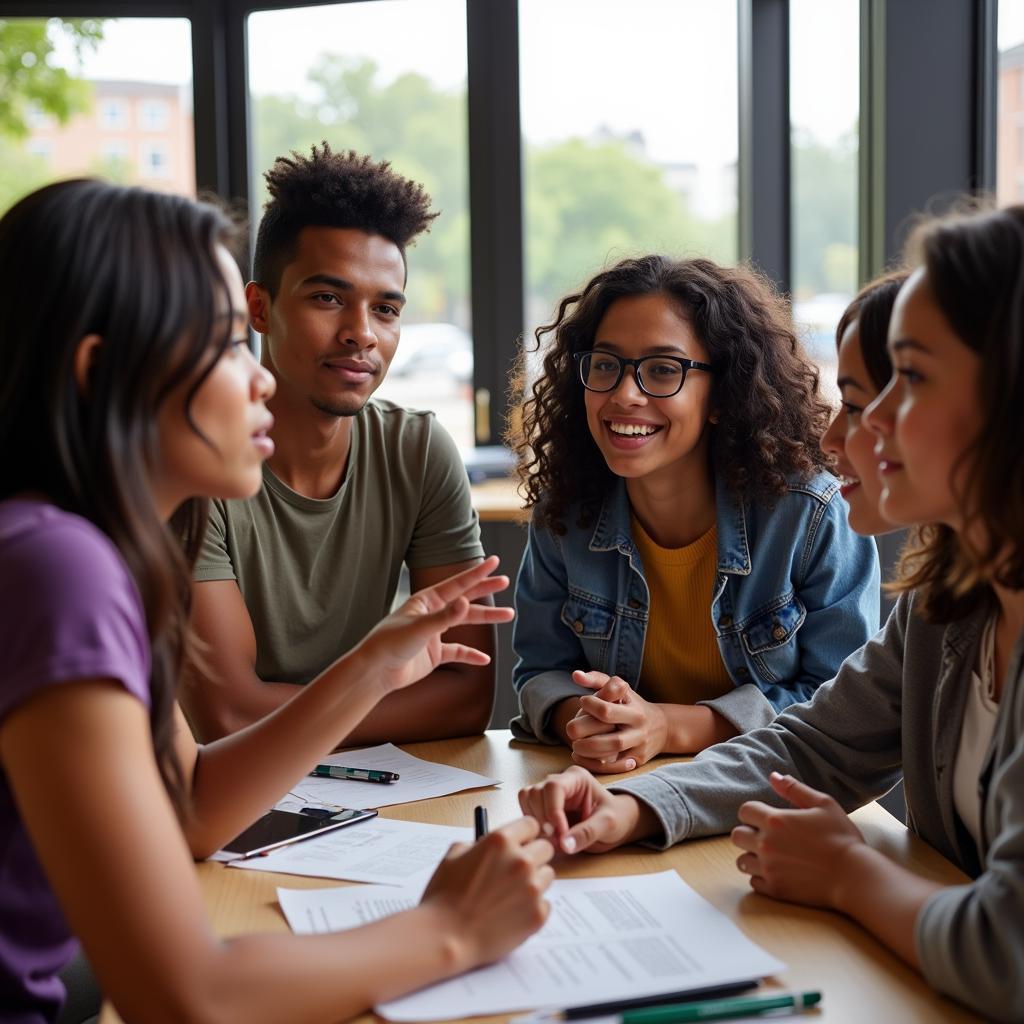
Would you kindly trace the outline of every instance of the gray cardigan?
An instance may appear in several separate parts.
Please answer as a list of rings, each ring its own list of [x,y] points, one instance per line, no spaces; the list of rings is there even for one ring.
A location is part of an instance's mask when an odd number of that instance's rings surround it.
[[[915,942],[925,978],[934,988],[997,1020],[1024,1021],[1024,637],[1015,647],[980,785],[982,808],[980,845],[976,845],[956,814],[953,798],[953,770],[970,682],[987,609],[946,627],[925,623],[913,610],[913,595],[904,595],[880,633],[845,662],[834,680],[820,687],[810,702],[787,709],[770,725],[710,748],[689,763],[671,765],[612,786],[613,791],[630,793],[651,807],[663,825],[662,849],[683,839],[727,832],[734,826],[739,805],[750,798],[781,804],[766,782],[770,770],[785,772],[833,796],[848,812],[887,792],[904,775],[910,829],[975,879],[969,884],[943,888],[928,899],[917,919]]]

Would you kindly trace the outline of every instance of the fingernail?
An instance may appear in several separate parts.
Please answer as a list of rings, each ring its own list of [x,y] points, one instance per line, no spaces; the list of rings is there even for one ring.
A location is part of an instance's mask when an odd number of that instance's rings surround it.
[[[577,844],[575,838],[566,835],[562,843],[564,851],[568,853],[572,853],[575,851]]]
[[[626,761],[626,769],[631,770],[635,768],[636,764],[635,760],[631,759]]]
[[[555,832],[553,827],[550,823],[546,822],[542,826],[542,831],[546,836],[550,836]]]

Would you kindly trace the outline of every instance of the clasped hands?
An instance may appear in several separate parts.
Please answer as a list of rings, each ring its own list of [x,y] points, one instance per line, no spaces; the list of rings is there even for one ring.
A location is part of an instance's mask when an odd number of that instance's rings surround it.
[[[662,706],[645,700],[621,678],[596,671],[575,671],[572,676],[574,683],[595,690],[593,694],[582,697],[576,714],[566,725],[566,737],[571,746],[573,761],[588,770],[598,773],[619,773],[629,771],[645,763],[665,750],[668,737],[668,719]]]

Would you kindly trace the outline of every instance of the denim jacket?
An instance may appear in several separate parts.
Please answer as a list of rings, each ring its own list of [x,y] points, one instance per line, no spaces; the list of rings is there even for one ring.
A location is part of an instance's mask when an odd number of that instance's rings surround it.
[[[703,703],[714,709],[742,732],[767,724],[786,706],[809,699],[820,684],[833,677],[846,657],[864,644],[878,630],[880,573],[874,540],[857,536],[847,524],[847,508],[833,476],[821,472],[806,481],[795,482],[771,505],[758,501],[738,502],[720,479],[717,484],[717,572],[709,612],[723,661],[735,689]],[[623,479],[603,503],[592,531],[575,526],[578,510],[570,508],[564,537],[531,524],[516,587],[513,644],[517,657],[512,680],[519,697],[520,715],[510,723],[517,738],[553,743],[562,742],[549,728],[550,711],[563,699],[592,692],[571,682],[573,669],[592,669],[621,677],[638,690],[649,607],[649,594],[640,557],[631,535],[630,506]]]

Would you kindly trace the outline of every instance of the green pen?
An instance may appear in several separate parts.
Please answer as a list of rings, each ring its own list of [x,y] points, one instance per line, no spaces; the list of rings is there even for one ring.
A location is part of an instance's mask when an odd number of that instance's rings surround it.
[[[742,997],[648,1007],[624,1012],[618,1018],[621,1024],[681,1024],[685,1022],[721,1020],[759,1014],[769,1010],[784,1009],[794,1009],[798,1011],[817,1005],[821,1000],[821,993],[817,991],[798,993],[786,993],[775,996]]]
[[[388,771],[357,768],[325,764],[317,764],[310,775],[315,777],[374,782],[379,783],[389,783],[397,781],[400,777],[398,773]]]

